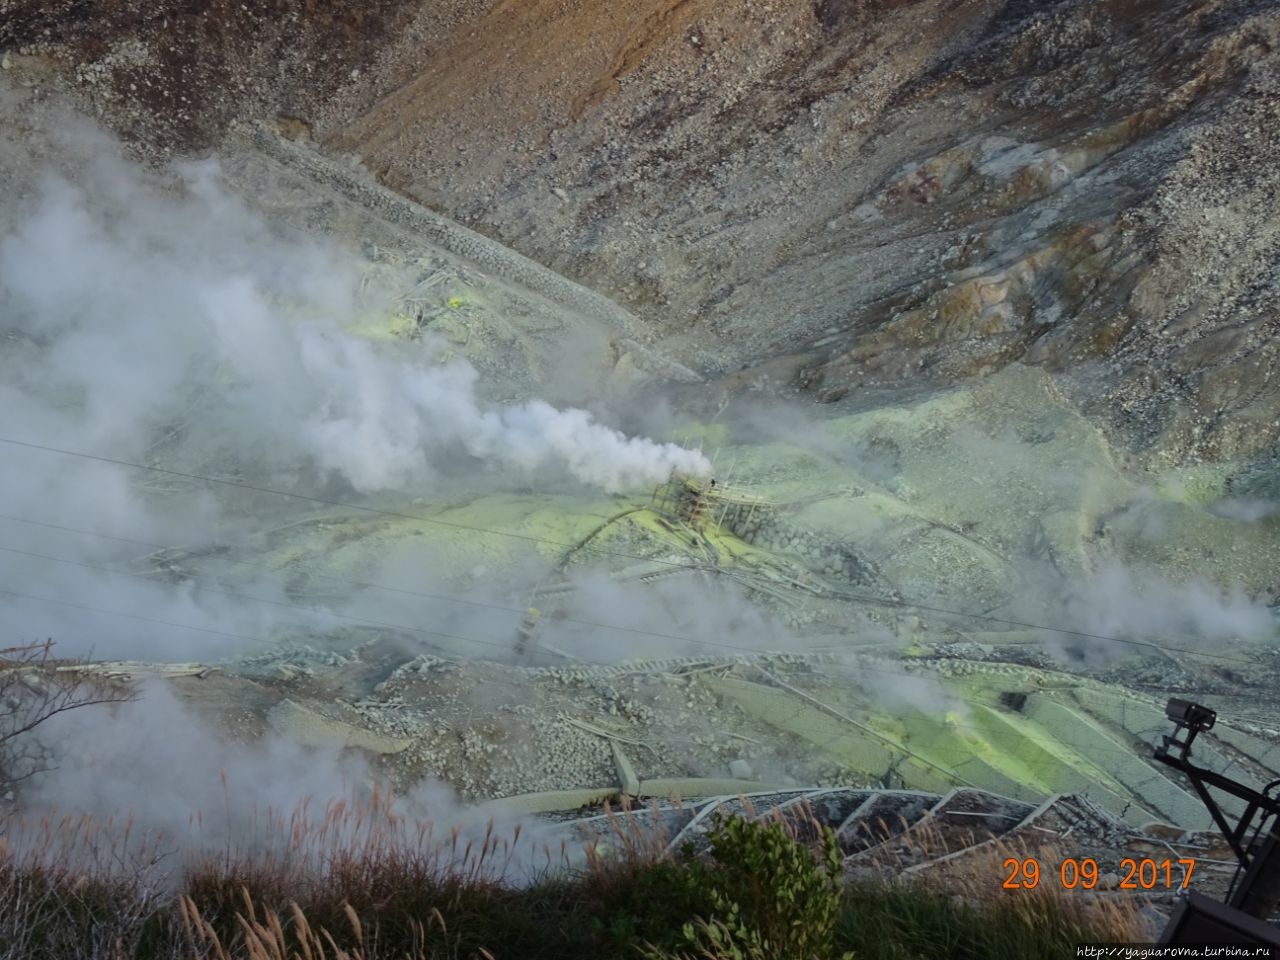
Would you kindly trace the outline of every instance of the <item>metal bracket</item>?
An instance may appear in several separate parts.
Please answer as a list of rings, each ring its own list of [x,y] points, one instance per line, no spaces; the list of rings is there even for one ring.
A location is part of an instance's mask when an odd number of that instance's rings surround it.
[[[1165,714],[1176,724],[1174,735],[1163,735],[1162,745],[1155,750],[1155,759],[1185,774],[1243,867],[1248,868],[1254,851],[1245,849],[1242,842],[1258,812],[1280,817],[1280,801],[1211,770],[1195,765],[1190,761],[1191,747],[1198,733],[1211,728],[1217,715],[1206,708],[1177,699],[1170,699]],[[1235,828],[1231,827],[1224,812],[1207,789],[1212,786],[1246,802],[1246,808]],[[1178,739],[1178,731],[1186,731],[1185,739]]]

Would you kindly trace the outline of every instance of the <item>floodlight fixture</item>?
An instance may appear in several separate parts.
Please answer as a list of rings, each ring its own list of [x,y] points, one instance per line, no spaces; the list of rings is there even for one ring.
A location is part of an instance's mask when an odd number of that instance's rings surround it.
[[[1212,728],[1216,721],[1217,713],[1211,709],[1184,699],[1176,698],[1170,698],[1166,706],[1166,716],[1177,725],[1197,732],[1203,732]]]

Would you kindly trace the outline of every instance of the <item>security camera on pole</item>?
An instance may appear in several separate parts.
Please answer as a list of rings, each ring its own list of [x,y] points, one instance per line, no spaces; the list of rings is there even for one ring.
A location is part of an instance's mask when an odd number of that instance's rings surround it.
[[[1167,702],[1166,715],[1175,725],[1174,734],[1162,736],[1162,745],[1155,750],[1155,759],[1184,773],[1232,848],[1244,873],[1223,905],[1192,891],[1174,912],[1161,939],[1162,944],[1216,943],[1280,947],[1280,930],[1266,922],[1280,903],[1280,798],[1270,795],[1280,784],[1280,780],[1270,782],[1260,792],[1211,770],[1193,764],[1190,760],[1192,745],[1198,735],[1213,728],[1218,715],[1207,707],[1174,697]],[[1233,828],[1219,804],[1209,792],[1212,786],[1244,801],[1247,807]],[[1262,816],[1248,843],[1244,839],[1257,814]],[[1265,838],[1258,839],[1269,819],[1271,828]]]

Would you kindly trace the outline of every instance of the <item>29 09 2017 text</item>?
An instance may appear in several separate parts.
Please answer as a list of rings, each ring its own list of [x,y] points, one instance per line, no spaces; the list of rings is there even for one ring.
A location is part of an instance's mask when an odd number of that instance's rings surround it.
[[[1039,859],[1032,857],[1022,858],[1010,857],[1003,861],[1004,876],[1002,886],[1008,890],[1035,889],[1043,883],[1059,885],[1061,889],[1075,889],[1092,890],[1100,886],[1143,891],[1185,889],[1190,885],[1196,862],[1194,858],[1125,858],[1120,861],[1115,876],[1104,882],[1106,875],[1093,857],[1066,858],[1056,863],[1046,861],[1043,865]]]

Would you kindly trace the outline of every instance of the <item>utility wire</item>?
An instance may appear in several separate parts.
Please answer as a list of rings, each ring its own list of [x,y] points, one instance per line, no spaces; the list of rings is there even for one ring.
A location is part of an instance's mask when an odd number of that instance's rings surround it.
[[[460,635],[340,613],[312,607],[305,607],[281,601],[223,590],[193,582],[193,590],[220,595],[243,601],[260,603],[316,615],[411,632],[437,637],[492,646],[500,646],[499,644]],[[123,576],[163,585],[164,581],[145,574],[92,564],[82,561],[21,550],[10,547],[0,546],[0,551],[30,558],[71,565],[119,576]],[[510,649],[510,645],[506,645],[505,649]]]
[[[51,597],[41,596],[0,587],[0,594],[25,599],[65,606],[97,614],[102,614],[172,627],[262,643],[267,643],[262,638],[250,635],[201,627],[189,624],[121,612]],[[989,734],[990,731],[953,721],[939,721],[924,716],[915,718],[936,726],[972,731],[976,734]],[[901,678],[912,675],[902,672],[862,665],[858,665],[857,672],[866,672]],[[990,709],[991,705],[980,701],[955,696],[950,698],[957,702]],[[487,682],[495,682],[517,687],[517,681],[491,677]],[[876,736],[882,738],[886,735],[876,732]],[[811,709],[819,709],[809,704],[805,705]]]
[[[319,608],[307,607],[276,600],[228,591],[192,582],[192,589],[224,596],[243,601],[260,603],[317,615],[417,633],[497,648],[509,652],[513,650],[514,643],[504,643],[335,612]],[[119,576],[123,576],[163,585],[165,581],[146,574],[99,565],[73,559],[47,555],[0,545],[0,551],[30,558],[71,565]],[[761,654],[777,651],[754,649],[729,642],[638,630],[632,632],[693,644],[727,649],[738,653]],[[594,627],[590,621],[572,621]],[[503,610],[511,609],[494,605],[481,604]]]
[[[182,623],[121,612],[60,599],[0,588],[0,595],[61,605],[97,614],[101,614],[260,643],[265,643],[261,638],[229,631],[217,630]],[[971,783],[956,770],[941,767],[885,734],[868,727],[862,731],[880,741],[891,753],[896,751],[925,765],[941,771],[947,776],[961,783]],[[991,736],[992,731],[954,720],[937,720],[921,715],[911,722],[921,722],[931,726],[959,731],[966,731],[984,738]],[[901,672],[860,665],[859,671],[897,677],[906,676]],[[961,697],[953,697],[953,701],[990,710],[991,704]],[[500,678],[489,679],[515,687],[515,681],[505,681]],[[840,732],[833,740],[848,735]],[[816,702],[808,708],[820,709]],[[860,723],[852,723],[853,728],[861,728]]]
[[[0,588],[0,594],[22,599],[32,600],[70,607],[98,614],[104,614],[139,621],[259,643],[267,642],[258,637],[232,632],[208,628],[111,610],[90,605],[77,603],[63,599],[39,596],[9,589]]]
[[[648,558],[589,545],[578,545],[525,534],[487,528],[380,508],[289,491],[285,491],[225,478],[215,478],[108,457],[7,438],[0,436],[0,443],[78,458],[190,480],[226,486],[255,492],[284,497],[330,507],[337,507],[397,519],[406,519],[471,532],[478,532],[538,544],[548,545],[567,550],[589,549],[607,556],[656,563],[681,568],[702,569],[686,562]]]
[[[570,544],[539,537],[427,517],[256,485],[241,481],[210,477],[0,436],[0,443],[202,482],[226,486],[397,519],[407,519],[462,530],[553,546],[568,550],[586,549],[607,556],[653,563],[682,569],[717,572],[717,567],[636,555],[588,544]],[[1116,637],[955,610],[903,600],[891,600],[841,591],[839,598],[880,605],[913,609],[965,618],[1153,649],[1165,654],[1178,653],[1226,662],[1253,665],[1253,660],[1164,645],[1147,641]]]
[[[1152,641],[1117,637],[1046,626],[1028,622],[997,617],[989,615],[968,613],[903,600],[902,605],[917,610],[980,620],[1007,625],[1052,632],[1081,638],[1100,640],[1148,648],[1164,654],[1178,653],[1210,659],[1222,662],[1255,665],[1256,661],[1246,658],[1212,653],[1205,651],[1159,644]]]
[[[528,535],[482,528],[460,523],[408,514],[269,488],[234,480],[214,478],[95,455],[0,437],[1,443],[70,456],[202,482],[229,486],[265,494],[282,496],[322,505],[354,510],[366,513],[435,524],[441,526],[555,546],[562,549],[585,548],[604,555],[691,569],[708,569],[700,565],[642,557],[589,545],[574,545]],[[1021,621],[981,614],[972,614],[940,607],[906,601],[897,602],[889,601],[889,605],[903,606],[925,611],[1032,629],[1044,630],[1084,638],[1144,646],[1164,653],[1178,652],[1230,662],[1247,663],[1251,662],[1240,658],[1228,657],[1190,650],[1162,646],[1148,641],[1131,640],[1086,632],[1052,627]],[[43,597],[12,590],[0,589],[0,594],[34,601],[50,603],[87,611],[182,629],[262,643],[262,639],[241,634],[104,609],[57,598]],[[254,602],[261,602],[303,611],[363,622],[481,644],[506,647],[502,645],[474,638],[354,617],[300,607],[295,605],[198,586],[204,590]],[[126,573],[81,562],[0,547],[8,552],[54,562],[62,562],[100,570],[117,575],[133,576],[142,579],[155,580],[140,574]],[[674,639],[724,647],[746,652],[741,646],[713,641],[699,641],[692,638],[662,635]],[[941,726],[948,725],[957,729],[967,729],[977,734],[985,732],[967,725],[932,722]],[[844,597],[883,604],[887,602],[880,598],[862,597],[845,593]],[[604,624],[587,624],[610,629],[633,629]],[[963,780],[955,771],[945,771],[955,778]],[[156,546],[138,541],[131,541],[139,545]],[[456,600],[460,598],[435,597],[439,599]],[[901,747],[907,753],[914,756],[908,749]],[[88,531],[71,531],[83,533]]]
[[[257,642],[263,642],[260,638],[224,631],[213,630],[180,623],[119,612],[54,598],[46,597],[0,588],[0,594],[30,600],[52,603],[99,614],[103,614],[190,630]],[[917,757],[919,761],[941,770],[946,775],[960,782],[969,782],[953,770],[938,767],[924,759]],[[896,749],[910,756],[915,757],[914,753],[879,734],[874,735],[888,744],[887,749]],[[515,686],[514,681],[504,681],[509,685]]]
[[[988,741],[998,730],[963,722],[953,717],[941,720],[928,716],[921,707],[909,720],[902,720],[905,731],[905,738],[898,741],[896,731],[885,732],[847,717],[816,698],[800,697],[783,687],[779,688],[796,702],[796,711],[789,716],[785,727],[774,724],[780,731],[807,739],[806,734],[817,734],[826,728],[797,725],[793,723],[804,710],[813,710],[841,721],[843,730],[824,740],[810,739],[821,750],[859,730],[876,741],[891,754],[899,754],[902,759],[910,758],[926,766],[940,771],[959,784],[974,786],[973,782],[962,775],[960,769],[971,764],[987,764],[980,756],[973,755],[951,767],[945,767],[910,749],[911,727],[918,724],[959,733],[969,733]],[[1106,780],[1100,787],[1117,796],[1131,795],[1148,810],[1152,809],[1148,798],[1129,787],[1110,772],[1105,763],[1090,756],[1082,744],[1070,744],[1081,758],[1101,771]],[[690,743],[687,738],[676,738],[654,735],[643,741],[651,750],[653,741],[668,747]],[[957,703],[988,710],[996,709],[993,704],[949,694],[947,703]],[[907,675],[901,672],[859,665],[858,672],[874,673],[900,678]],[[500,677],[489,677],[488,681],[514,688],[521,687],[521,682]],[[1161,770],[1148,763],[1153,768],[1151,782],[1168,782]],[[1080,766],[1059,761],[1056,767],[1085,772]],[[1045,794],[1038,785],[1032,788],[1038,794]],[[1048,793],[1054,792],[1049,782]],[[1121,724],[1121,729],[1131,730]],[[1001,770],[998,764],[993,769]]]
[[[379,590],[405,595],[524,615],[528,608],[510,606],[467,598],[391,586],[319,573],[306,571],[307,576],[362,588]],[[92,531],[4,514],[0,514],[0,520],[4,520],[123,543],[155,550],[175,549],[174,545],[168,545],[104,534]],[[690,637],[566,616],[556,616],[557,621],[671,640],[694,642]],[[231,565],[240,565],[264,570],[278,576],[282,571],[268,564],[237,558],[218,558]]]
[[[509,645],[409,626],[370,619],[239,594],[195,584],[195,588],[239,599],[265,603],[333,617],[506,649]],[[684,643],[718,647],[748,653],[756,653],[761,651],[735,644],[570,617],[556,617],[557,622],[566,622],[594,628],[614,630]],[[356,586],[513,613],[524,613],[525,609],[452,596],[389,586],[322,574],[310,575]],[[173,548],[162,544],[104,534],[72,527],[1,514],[0,519],[159,550]],[[1151,642],[1059,630],[1078,636],[1144,646],[1164,653],[1179,652],[1238,664],[1252,664],[1248,659],[1162,646]],[[0,547],[4,551],[154,582],[162,582],[151,576],[70,559],[30,553],[12,548]],[[241,559],[228,559],[228,563],[263,569],[278,575],[279,571],[269,565]],[[912,604],[914,608],[962,616],[982,616]],[[838,627],[843,625],[824,619],[819,619],[825,626]],[[1002,623],[1019,624],[1015,621],[985,617]],[[1030,624],[1020,624],[1036,629],[1049,629]]]
[[[196,585],[196,589],[254,602],[260,602],[302,611],[448,638],[509,651],[512,645],[482,639],[333,613]],[[179,628],[265,643],[261,638],[135,615],[62,600],[0,589],[0,594],[68,606],[83,610]],[[34,558],[60,562],[153,582],[163,582],[144,575],[0,546],[1,551]],[[868,673],[895,678],[916,676],[904,670],[894,670],[858,662],[853,668],[855,676]],[[922,715],[915,720],[935,726],[971,732],[986,737],[990,731],[952,720],[938,721]],[[740,653],[766,654],[778,651],[758,651],[728,643],[685,637],[680,638],[692,644],[702,644],[728,648]],[[950,701],[990,710],[992,704],[948,693]],[[503,681],[498,678],[490,679],[514,685],[514,681]],[[875,736],[882,739],[886,736],[877,732]]]

